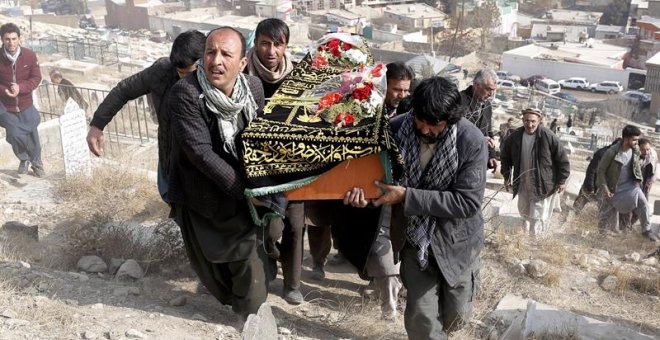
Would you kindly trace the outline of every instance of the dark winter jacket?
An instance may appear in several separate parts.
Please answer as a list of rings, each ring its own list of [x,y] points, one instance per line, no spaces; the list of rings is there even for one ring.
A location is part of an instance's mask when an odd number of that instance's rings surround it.
[[[169,167],[169,157],[171,145],[170,136],[170,117],[167,102],[167,96],[170,89],[179,79],[177,71],[168,58],[164,57],[159,59],[149,67],[119,82],[110,92],[99,106],[95,112],[90,125],[103,130],[128,101],[136,99],[144,95],[148,95],[150,106],[155,112],[158,123],[158,138],[159,160],[167,175]]]
[[[492,106],[490,101],[484,102],[480,102],[474,99],[474,90],[472,84],[467,88],[460,92],[461,102],[466,112],[465,117],[479,128],[484,136],[493,138],[494,135],[492,125]],[[496,152],[494,148],[488,147],[489,160],[490,159],[496,158]]]
[[[586,192],[591,193],[596,193],[598,188],[596,184],[597,174],[598,165],[601,159],[605,152],[609,149],[611,145],[609,145],[600,149],[599,149],[594,153],[585,173],[585,178],[582,187]]]
[[[195,74],[191,74],[177,83],[172,89],[169,102],[172,119],[172,132],[173,138],[171,158],[169,198],[171,202],[185,205],[208,218],[220,210],[225,211],[229,217],[235,209],[248,208],[243,195],[245,187],[245,177],[242,165],[235,157],[224,151],[217,118],[214,113],[206,109],[204,98],[200,98],[202,90]],[[260,79],[247,75],[252,93],[260,111],[263,110],[264,102],[263,90]]]
[[[8,58],[3,49],[0,49],[0,98],[7,111],[17,113],[25,110],[33,105],[32,92],[40,85],[42,77],[37,58],[35,53],[31,50],[21,46],[20,54],[14,66]],[[19,95],[15,98],[7,95],[5,91],[9,89],[11,83],[17,83],[19,87]]]
[[[533,177],[535,189],[535,195],[539,200],[548,197],[556,192],[557,186],[565,184],[570,174],[570,165],[567,154],[558,137],[547,128],[540,124],[535,133],[535,142],[532,151],[532,156],[534,168],[533,173]],[[500,146],[501,172],[504,177],[505,182],[511,183],[513,179],[514,197],[518,192],[521,175],[520,166],[523,133],[526,133],[524,127],[520,127],[513,132]]]
[[[169,102],[173,137],[168,196],[175,208],[179,205],[194,211],[207,219],[213,219],[213,228],[209,228],[207,224],[191,221],[189,232],[195,236],[207,260],[220,263],[247,259],[254,248],[257,237],[257,229],[250,215],[247,201],[243,194],[245,187],[245,178],[242,165],[235,157],[224,150],[217,117],[214,113],[206,109],[204,97],[200,98],[202,91],[196,75],[193,73],[175,84],[171,91]],[[260,111],[263,111],[264,101],[263,90],[259,78],[247,76],[250,88]]]
[[[479,256],[484,240],[484,223],[481,211],[486,181],[487,146],[479,129],[465,119],[461,119],[457,124],[457,137],[456,144],[458,149],[459,163],[455,178],[446,190],[436,191],[413,188],[407,188],[404,202],[392,207],[391,240],[394,252],[399,253],[406,241],[407,216],[429,215],[437,220],[437,227],[432,236],[431,251],[445,279],[450,286],[455,286],[459,278]],[[406,114],[395,117],[390,122],[395,136],[406,116]]]

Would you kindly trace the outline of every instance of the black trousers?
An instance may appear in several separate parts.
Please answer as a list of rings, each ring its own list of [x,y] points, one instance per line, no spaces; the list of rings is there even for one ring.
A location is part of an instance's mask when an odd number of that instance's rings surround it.
[[[246,319],[249,314],[256,313],[261,304],[267,300],[267,283],[264,266],[267,262],[263,248],[255,243],[246,259],[236,261],[219,263],[211,262],[204,256],[197,237],[192,226],[196,224],[205,224],[212,227],[215,221],[207,218],[180,204],[173,204],[171,215],[180,227],[186,250],[190,263],[200,280],[213,296],[217,298],[221,303],[232,306],[232,310]],[[217,246],[222,247],[222,243]]]

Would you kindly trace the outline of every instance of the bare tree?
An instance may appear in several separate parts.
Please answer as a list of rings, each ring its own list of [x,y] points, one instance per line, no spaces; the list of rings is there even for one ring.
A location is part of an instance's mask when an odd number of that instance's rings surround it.
[[[461,0],[461,7],[460,12],[456,15],[452,16],[452,23],[455,23],[455,29],[452,40],[451,45],[449,56],[449,63],[453,57],[454,53],[454,48],[455,44],[459,31],[463,32],[462,31],[462,23],[464,15],[465,5],[465,0]]]
[[[485,48],[486,38],[492,34],[493,29],[499,26],[501,22],[501,18],[500,11],[495,0],[486,0],[479,6],[474,8],[472,19],[472,26],[480,31],[481,49]]]
[[[619,117],[611,117],[605,120],[605,122],[601,124],[611,130],[613,138],[619,135],[624,126],[628,124],[631,121],[635,121],[639,112],[639,108],[638,105],[628,102],[618,96],[609,96],[606,107],[607,113],[614,115]]]

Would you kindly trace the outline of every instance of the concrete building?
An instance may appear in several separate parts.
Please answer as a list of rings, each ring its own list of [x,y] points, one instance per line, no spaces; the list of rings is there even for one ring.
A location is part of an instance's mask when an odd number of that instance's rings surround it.
[[[606,44],[590,39],[588,43],[553,43],[531,44],[504,52],[502,56],[501,69],[505,70],[524,78],[539,74],[558,80],[573,77],[584,77],[591,83],[599,82],[608,80],[613,81],[620,81],[625,89],[631,81],[638,81],[639,77],[645,73],[643,70],[624,68],[624,59],[628,56],[629,48]]]
[[[311,11],[307,12],[308,15],[312,24],[309,27],[309,38],[315,40],[319,38],[329,31],[334,32],[342,32],[364,34],[363,29],[370,25],[367,17],[360,14],[355,10],[341,10],[335,9],[333,10]]]
[[[373,28],[372,33],[371,40],[375,42],[384,42],[401,41],[421,43],[427,43],[429,40],[428,34],[424,34],[423,30],[413,31],[412,32],[399,30],[397,29],[396,25],[387,25],[380,28]]]
[[[559,9],[551,9],[546,14],[547,20],[552,24],[576,25],[583,26],[597,26],[602,16],[602,12],[579,11]]]
[[[649,15],[649,1],[647,0],[632,0],[631,3],[630,11],[629,16],[636,19],[646,15]]]
[[[497,0],[497,6],[500,11],[500,25],[492,31],[497,34],[507,34],[516,35],[516,28],[518,21],[518,2],[514,1],[504,0]]]
[[[197,8],[187,11],[159,15],[149,16],[148,23],[151,30],[162,30],[174,36],[178,35],[181,32],[191,29],[195,29],[206,32],[218,27],[227,25],[235,28],[246,36],[255,29],[259,21],[264,19],[254,16],[241,16],[225,15],[223,11],[215,7],[209,7],[205,8]]]
[[[603,40],[604,39],[616,39],[621,37],[625,32],[625,26],[603,25],[597,25],[595,33],[595,39]]]
[[[351,8],[356,6],[356,0],[293,0],[293,7],[299,12],[305,14],[311,11],[318,11],[325,10],[338,9]]]
[[[223,11],[216,7],[208,7],[206,8],[194,8],[189,11],[185,11],[149,16],[148,21],[149,25],[149,29],[153,31],[160,30],[167,32],[172,36],[176,36],[181,32],[192,29],[196,29],[205,32],[221,26],[230,26],[236,29],[247,37],[251,32],[255,30],[259,22],[265,19],[264,17],[252,16],[244,16],[228,15]],[[290,30],[290,42],[307,44],[309,41],[308,35],[309,31],[308,24],[299,22],[287,22]]]
[[[652,17],[660,17],[660,0],[649,0],[648,2],[648,6],[647,15],[651,16]]]
[[[530,38],[536,40],[545,40],[551,42],[579,42],[588,36],[589,26],[553,25],[543,23],[536,23],[532,26]]]
[[[644,16],[636,21],[636,25],[638,28],[639,45],[638,56],[639,61],[642,63],[660,52],[660,19],[648,16]]]
[[[255,13],[250,13],[247,15],[255,15],[259,17],[270,18],[278,18],[285,21],[289,20],[291,14],[293,9],[292,1],[288,0],[265,0],[255,3]]]
[[[650,113],[660,113],[660,53],[657,53],[646,61],[647,76],[644,88],[648,92],[652,94],[652,99],[650,109]]]
[[[610,5],[613,1],[614,0],[575,0],[575,7],[582,8],[604,8]]]
[[[361,0],[357,0],[357,5],[360,6],[366,6],[376,8],[384,7],[388,5],[403,4],[413,4],[419,2],[416,0]]]
[[[597,12],[562,10],[551,10],[546,13],[546,18],[542,19],[531,19],[530,22],[531,29],[529,38],[538,39],[539,36],[546,40],[549,32],[551,41],[563,41],[562,31],[566,31],[567,41],[578,41],[572,36],[576,33],[582,32],[586,28],[587,37],[594,37],[602,13]],[[517,35],[521,37],[527,37],[522,33]],[[532,28],[537,25],[536,29]],[[544,25],[547,26],[544,30]]]
[[[323,12],[323,14],[328,22],[336,24],[343,26],[348,26],[367,25],[367,17],[363,16],[352,11],[335,9],[334,9]],[[316,15],[321,14],[317,12]]]
[[[399,29],[410,31],[414,31],[419,29],[444,28],[446,23],[447,15],[438,9],[422,3],[415,4],[409,4],[389,5],[384,8],[384,18],[389,23],[396,24]]]
[[[164,3],[159,0],[105,0],[107,14],[105,16],[105,25],[113,27],[119,27],[128,30],[132,30],[149,29],[149,16],[180,11],[185,9],[184,2]]]

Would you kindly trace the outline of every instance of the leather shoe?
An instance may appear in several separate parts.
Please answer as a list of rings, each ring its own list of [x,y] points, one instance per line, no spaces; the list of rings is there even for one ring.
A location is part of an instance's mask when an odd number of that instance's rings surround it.
[[[29,165],[29,161],[25,160],[21,160],[18,169],[18,174],[27,174]]]
[[[283,298],[287,303],[295,305],[298,305],[304,302],[304,298],[300,291],[298,289],[294,289],[286,288],[285,286],[283,293]]]
[[[324,269],[322,265],[315,265],[313,269],[311,274],[311,278],[317,281],[321,281],[322,280],[325,278],[325,273]]]
[[[45,177],[46,174],[44,169],[40,166],[37,166],[33,165],[32,168],[33,171],[35,176],[39,178],[41,178]]]

